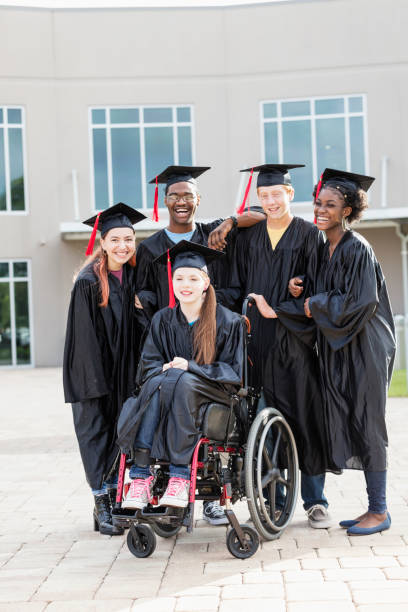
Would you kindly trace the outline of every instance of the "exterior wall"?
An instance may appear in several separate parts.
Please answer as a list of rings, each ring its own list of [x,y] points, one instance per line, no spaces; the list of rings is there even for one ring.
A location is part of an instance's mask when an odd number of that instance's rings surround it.
[[[313,1],[219,9],[103,10],[62,10],[0,9],[0,104],[24,105],[26,112],[26,132],[29,210],[26,216],[1,215],[2,242],[0,257],[26,257],[32,259],[33,300],[36,365],[52,365],[61,362],[65,320],[72,274],[82,257],[84,242],[61,241],[60,223],[74,220],[71,170],[77,169],[81,219],[91,215],[90,152],[88,108],[95,105],[194,104],[196,164],[211,165],[213,169],[199,180],[202,194],[201,217],[206,218],[233,213],[239,184],[238,169],[261,162],[260,101],[269,99],[366,93],[368,102],[369,172],[380,177],[381,157],[389,156],[388,207],[408,207],[406,161],[407,157],[408,47],[403,26],[408,17],[408,5],[405,0],[393,0],[393,11],[382,0],[333,0],[326,2]],[[399,242],[392,230],[364,230],[386,270],[395,310],[402,313]],[[371,191],[371,208],[381,207],[381,178]],[[311,214],[309,208],[299,208],[294,212]]]

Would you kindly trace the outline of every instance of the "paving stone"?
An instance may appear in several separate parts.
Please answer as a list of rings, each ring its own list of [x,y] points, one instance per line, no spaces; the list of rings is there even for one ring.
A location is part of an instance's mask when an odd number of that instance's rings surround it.
[[[407,612],[407,605],[404,603],[392,603],[388,602],[385,604],[380,603],[376,604],[361,605],[357,607],[357,612]]]
[[[286,583],[294,582],[298,583],[303,582],[323,582],[323,575],[321,571],[313,570],[294,570],[283,572],[284,579]]]
[[[302,559],[301,564],[302,569],[307,570],[318,570],[331,569],[335,569],[340,567],[339,562],[336,558],[318,558],[314,559]]]
[[[175,597],[159,597],[152,599],[148,599],[142,598],[137,600],[133,603],[133,607],[131,608],[131,612],[173,612],[175,608],[177,601]]]
[[[377,589],[374,584],[371,589],[357,590],[352,590],[353,600],[356,604],[386,604],[393,603],[400,604],[404,603],[408,610],[408,588],[390,589]]]
[[[333,601],[323,601],[293,602],[289,602],[287,608],[287,612],[355,612],[355,607],[352,602],[340,601]]]
[[[258,572],[252,571],[250,572],[245,572],[243,575],[243,584],[257,584],[259,583],[264,584],[282,584],[283,580],[281,572]]]
[[[402,580],[407,580],[408,582],[408,566],[404,567],[398,567],[384,568],[383,571],[386,577],[391,580],[393,579]]]
[[[319,583],[317,588],[316,584],[303,582],[299,583],[288,583],[286,586],[286,598],[288,602],[297,601],[301,602],[308,601],[322,601],[327,602],[331,601],[350,600],[351,596],[346,584],[332,581],[334,582]]]
[[[353,581],[357,581],[372,580],[376,582],[379,581],[385,581],[386,577],[382,570],[378,568],[355,568],[347,569],[342,568],[338,569],[327,569],[323,570],[325,580],[330,581],[334,580],[346,582]],[[397,568],[388,568],[391,569],[399,569]]]
[[[263,599],[251,599],[251,607],[258,612],[286,612],[286,605],[284,599],[270,599],[267,598]],[[219,612],[242,612],[247,609],[247,602],[245,602],[241,599],[231,599],[229,600],[222,600],[219,608]]]
[[[221,597],[223,600],[230,599],[253,599],[255,598],[260,599],[265,597],[270,599],[275,598],[279,599],[284,598],[284,592],[283,585],[278,584],[258,583],[256,584],[246,584],[223,587]]]
[[[43,612],[49,603],[45,602],[23,602],[21,601],[17,603],[10,603],[12,602],[4,603],[0,603],[0,612]]]
[[[180,597],[177,601],[175,610],[177,612],[210,611],[214,611],[218,610],[219,602],[219,598],[212,596],[204,596],[198,597]]]
[[[343,557],[349,557],[353,556],[360,557],[366,556],[370,557],[374,555],[373,554],[372,549],[368,546],[364,546],[354,547],[348,546],[350,547],[341,547],[337,548],[333,547],[325,547],[319,548],[317,552],[318,556],[322,558]]]
[[[101,600],[96,601],[94,600],[73,600],[65,602],[57,601],[59,602],[51,602],[47,608],[47,612],[131,612],[133,601],[129,599],[112,599],[103,601]]]
[[[340,565],[345,568],[356,567],[377,567],[382,568],[386,567],[399,566],[396,558],[388,556],[387,557],[381,556],[373,556],[371,557],[343,557],[339,559]]]

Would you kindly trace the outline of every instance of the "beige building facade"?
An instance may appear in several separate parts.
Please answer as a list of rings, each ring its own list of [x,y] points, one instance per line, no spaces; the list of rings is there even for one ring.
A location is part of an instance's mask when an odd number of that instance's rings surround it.
[[[312,220],[310,192],[324,166],[345,168],[378,177],[370,193],[370,209],[358,229],[371,242],[384,269],[396,316],[408,309],[406,257],[408,224],[408,45],[407,41],[408,3],[404,0],[392,0],[392,5],[381,0],[310,0],[250,3],[243,5],[191,2],[192,6],[160,8],[135,2],[135,7],[51,9],[0,6],[0,15],[0,367],[61,364],[67,310],[73,274],[82,261],[89,232],[79,221],[120,199],[151,216],[152,190],[145,183],[169,163],[209,165],[213,168],[200,179],[202,220],[233,214],[245,188],[239,169],[265,162],[307,163],[307,169],[294,180],[297,196],[293,212]],[[167,224],[164,209],[158,225],[149,220],[136,226],[138,241]]]

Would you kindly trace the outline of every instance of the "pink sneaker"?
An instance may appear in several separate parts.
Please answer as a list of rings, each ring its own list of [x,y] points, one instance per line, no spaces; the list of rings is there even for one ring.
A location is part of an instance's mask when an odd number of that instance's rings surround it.
[[[187,507],[189,498],[190,481],[182,478],[176,477],[170,477],[166,490],[160,501],[160,506]]]
[[[152,494],[154,478],[155,477],[151,476],[146,478],[140,478],[132,480],[129,490],[124,501],[124,507],[129,508],[135,508],[142,509],[149,503],[152,501]]]

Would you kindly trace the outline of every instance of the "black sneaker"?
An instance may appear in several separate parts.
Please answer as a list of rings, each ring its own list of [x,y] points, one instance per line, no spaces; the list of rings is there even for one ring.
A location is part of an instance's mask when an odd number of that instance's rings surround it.
[[[203,503],[203,519],[215,526],[220,525],[225,525],[229,524],[228,518],[226,516],[223,509],[220,507],[219,502],[215,501],[208,501]]]

